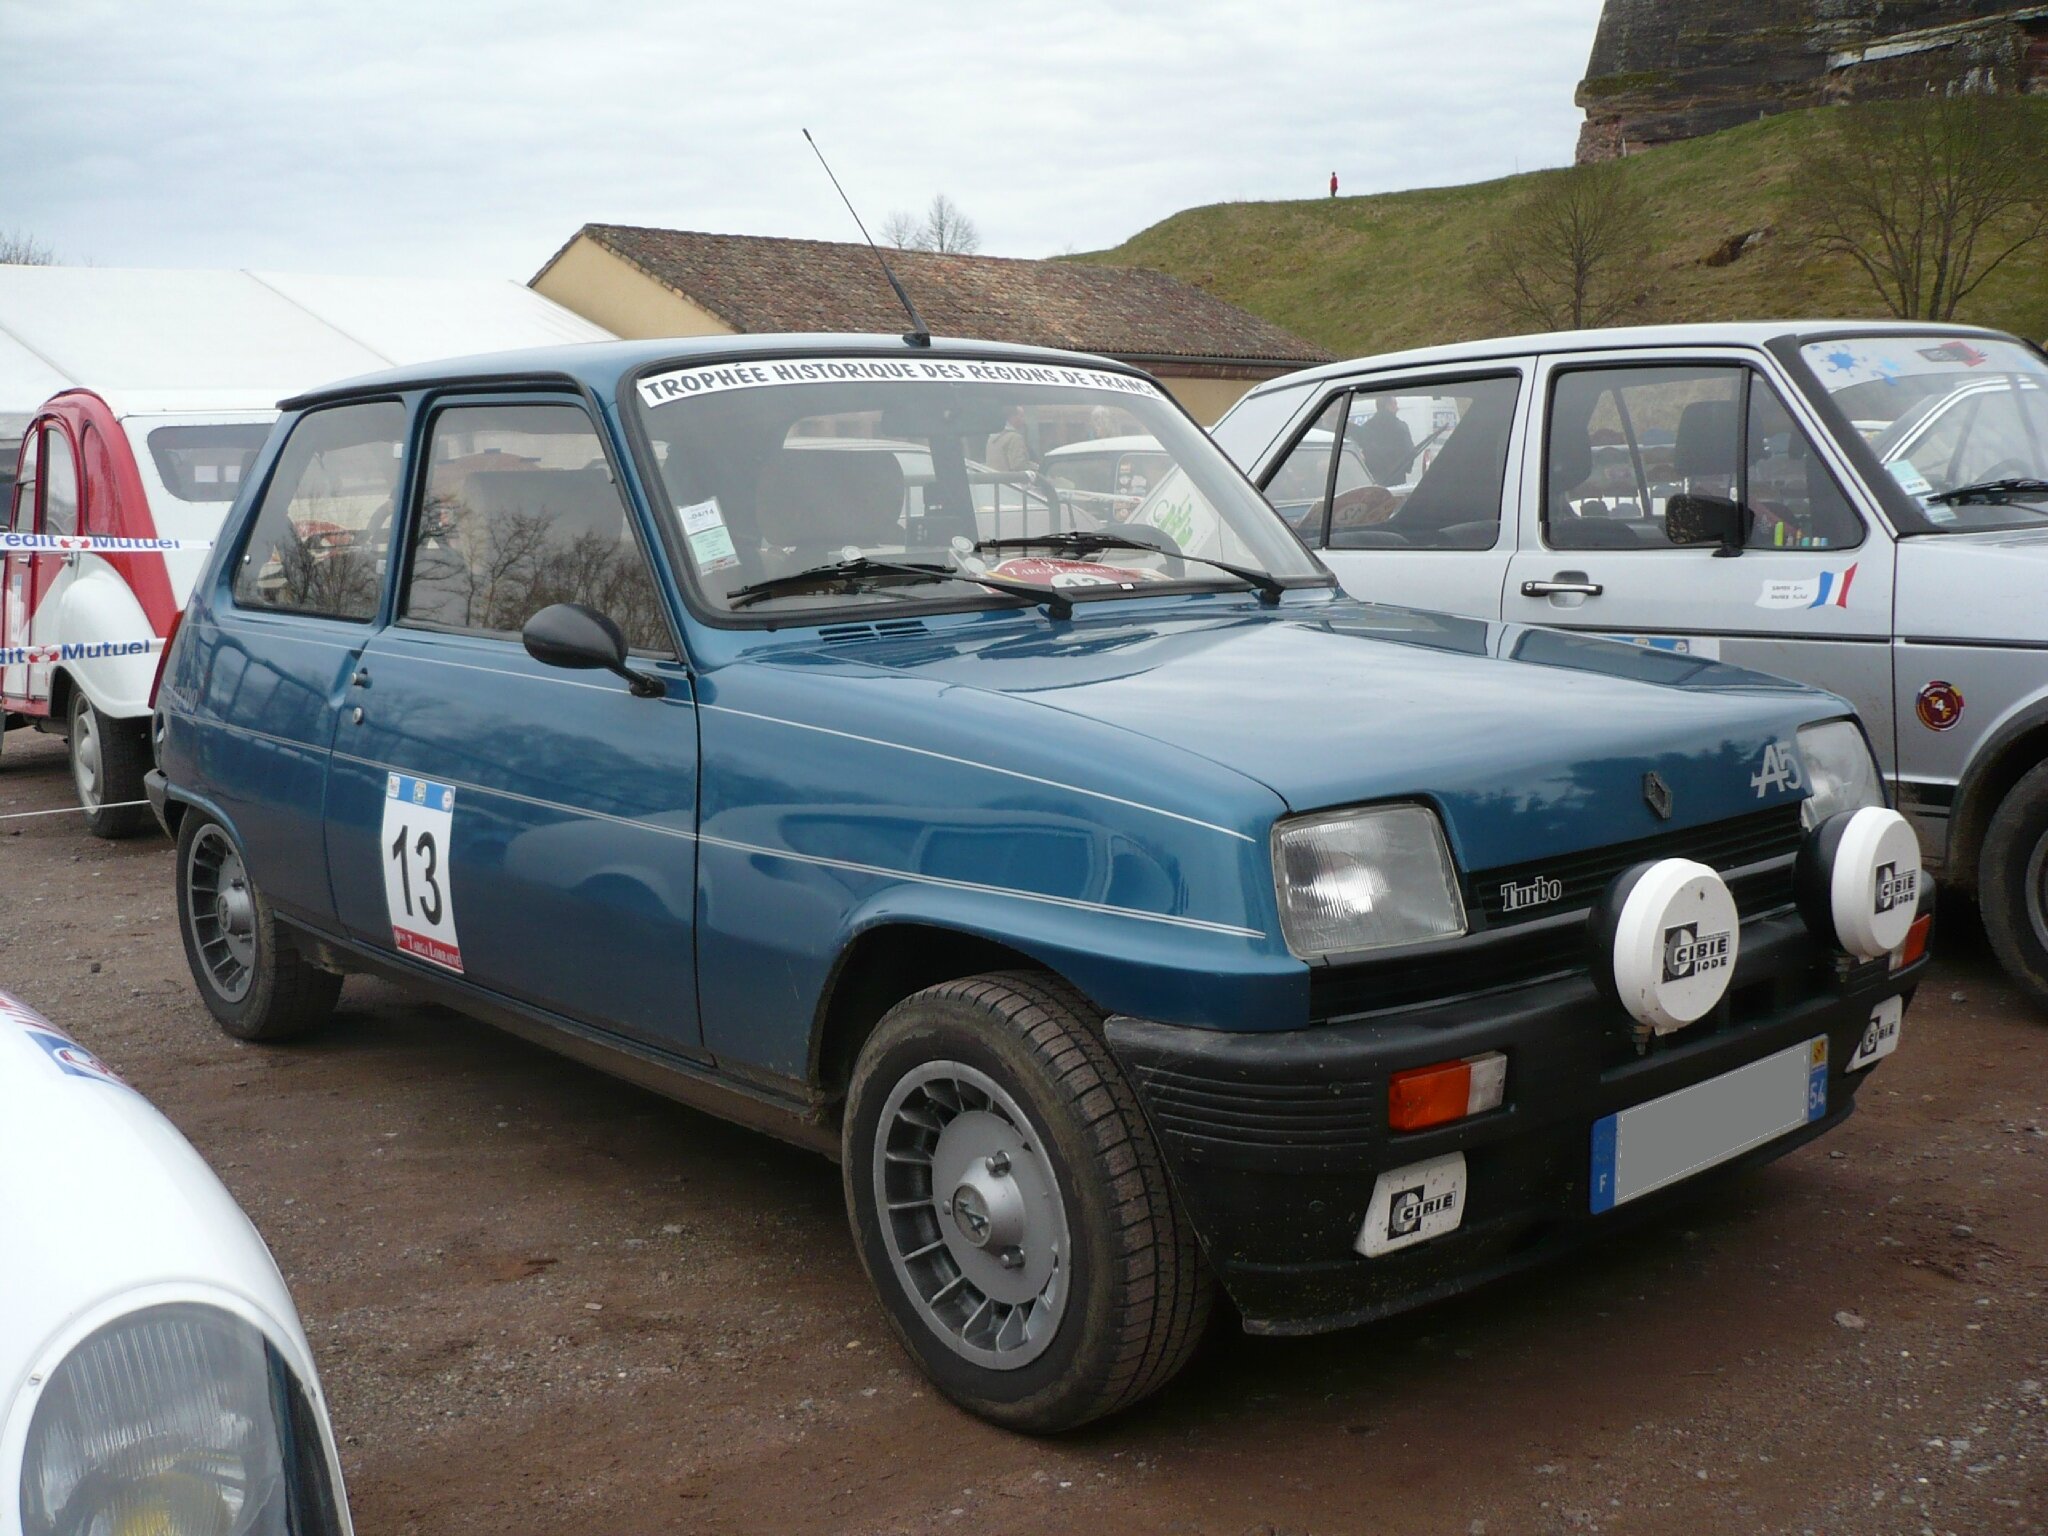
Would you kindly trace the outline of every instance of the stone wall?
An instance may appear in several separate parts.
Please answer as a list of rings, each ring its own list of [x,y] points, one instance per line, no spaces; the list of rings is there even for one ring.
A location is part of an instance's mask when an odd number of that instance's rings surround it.
[[[1587,114],[1576,157],[1583,164],[1714,131],[1783,110],[1835,102],[1957,89],[2048,92],[2048,3],[1998,3],[1994,0],[1606,0],[1585,77],[1575,97]]]

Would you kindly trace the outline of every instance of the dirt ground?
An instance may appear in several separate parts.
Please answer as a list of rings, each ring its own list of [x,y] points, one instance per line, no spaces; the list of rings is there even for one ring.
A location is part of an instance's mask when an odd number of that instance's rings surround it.
[[[1907,1016],[1903,1042],[1839,1132],[1764,1169],[1708,1185],[1691,1208],[1625,1241],[1411,1316],[1315,1341],[1259,1341],[1222,1326],[1180,1382],[1134,1412],[1060,1441],[1030,1441],[982,1425],[928,1392],[889,1336],[849,1244],[836,1169],[368,981],[351,979],[332,1029],[305,1046],[246,1047],[219,1033],[195,997],[175,928],[170,846],[158,836],[107,844],[57,815],[0,821],[0,980],[92,1048],[169,1114],[213,1164],[264,1233],[297,1297],[331,1403],[358,1531],[381,1533],[684,1531],[1335,1533],[1995,1533],[2048,1531],[2048,1019],[2017,999],[1969,918],[1951,905],[1937,968]],[[0,816],[69,804],[61,742],[14,731],[0,760]]]

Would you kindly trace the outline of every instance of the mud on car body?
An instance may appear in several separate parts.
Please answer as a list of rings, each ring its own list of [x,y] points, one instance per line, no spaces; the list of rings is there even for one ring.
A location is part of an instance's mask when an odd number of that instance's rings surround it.
[[[152,793],[177,835],[179,917],[201,995],[231,1033],[274,1039],[318,1024],[348,971],[373,971],[633,1079],[840,1157],[856,1246],[900,1340],[946,1394],[1000,1423],[1043,1431],[1085,1422],[1162,1386],[1197,1343],[1219,1280],[1255,1330],[1325,1329],[1471,1284],[1649,1209],[1693,1168],[1780,1152],[1838,1123],[1896,1029],[1925,944],[1916,852],[1840,699],[1741,670],[1558,633],[1354,603],[1185,415],[1144,376],[1098,359],[968,343],[807,337],[593,347],[380,375],[289,402],[166,662]],[[1153,440],[1165,461],[1135,506],[1090,509],[1028,455],[1104,428]],[[987,464],[1018,490],[988,494]]]

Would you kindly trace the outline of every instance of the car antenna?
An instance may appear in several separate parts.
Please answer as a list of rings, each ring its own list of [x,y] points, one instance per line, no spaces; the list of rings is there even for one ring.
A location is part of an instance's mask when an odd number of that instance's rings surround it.
[[[907,293],[890,268],[880,249],[875,243],[806,127],[801,130],[806,141],[811,147],[863,236],[876,255],[886,280],[911,320],[913,329],[903,335],[903,340],[911,346],[927,348],[932,344],[930,331]]]

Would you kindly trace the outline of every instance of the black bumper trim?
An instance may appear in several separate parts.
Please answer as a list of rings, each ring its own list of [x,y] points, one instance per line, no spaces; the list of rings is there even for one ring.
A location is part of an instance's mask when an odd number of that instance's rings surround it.
[[[1380,1017],[1285,1031],[1230,1033],[1114,1016],[1105,1025],[1108,1044],[1138,1091],[1186,1211],[1215,1270],[1255,1333],[1313,1333],[1379,1317],[1472,1287],[1617,1228],[1682,1196],[1693,1179],[1596,1217],[1589,1208],[1591,1126],[1599,1117],[1723,1073],[1820,1033],[1830,1040],[1827,1115],[1721,1166],[1725,1169],[1776,1158],[1846,1118],[1867,1071],[1843,1072],[1878,1001],[1910,992],[1924,962],[1895,974],[1882,962],[1838,970],[1792,914],[1746,923],[1731,1000],[1743,1001],[1635,1056],[1614,1057],[1612,1004],[1582,975]],[[1466,1156],[1468,1179],[1463,1222],[1454,1233],[1370,1260],[1352,1251],[1379,1173],[1457,1150]],[[1396,1135],[1384,1123],[1388,1077],[1396,1070],[1496,1050],[1509,1058],[1504,1108],[1432,1130]]]

